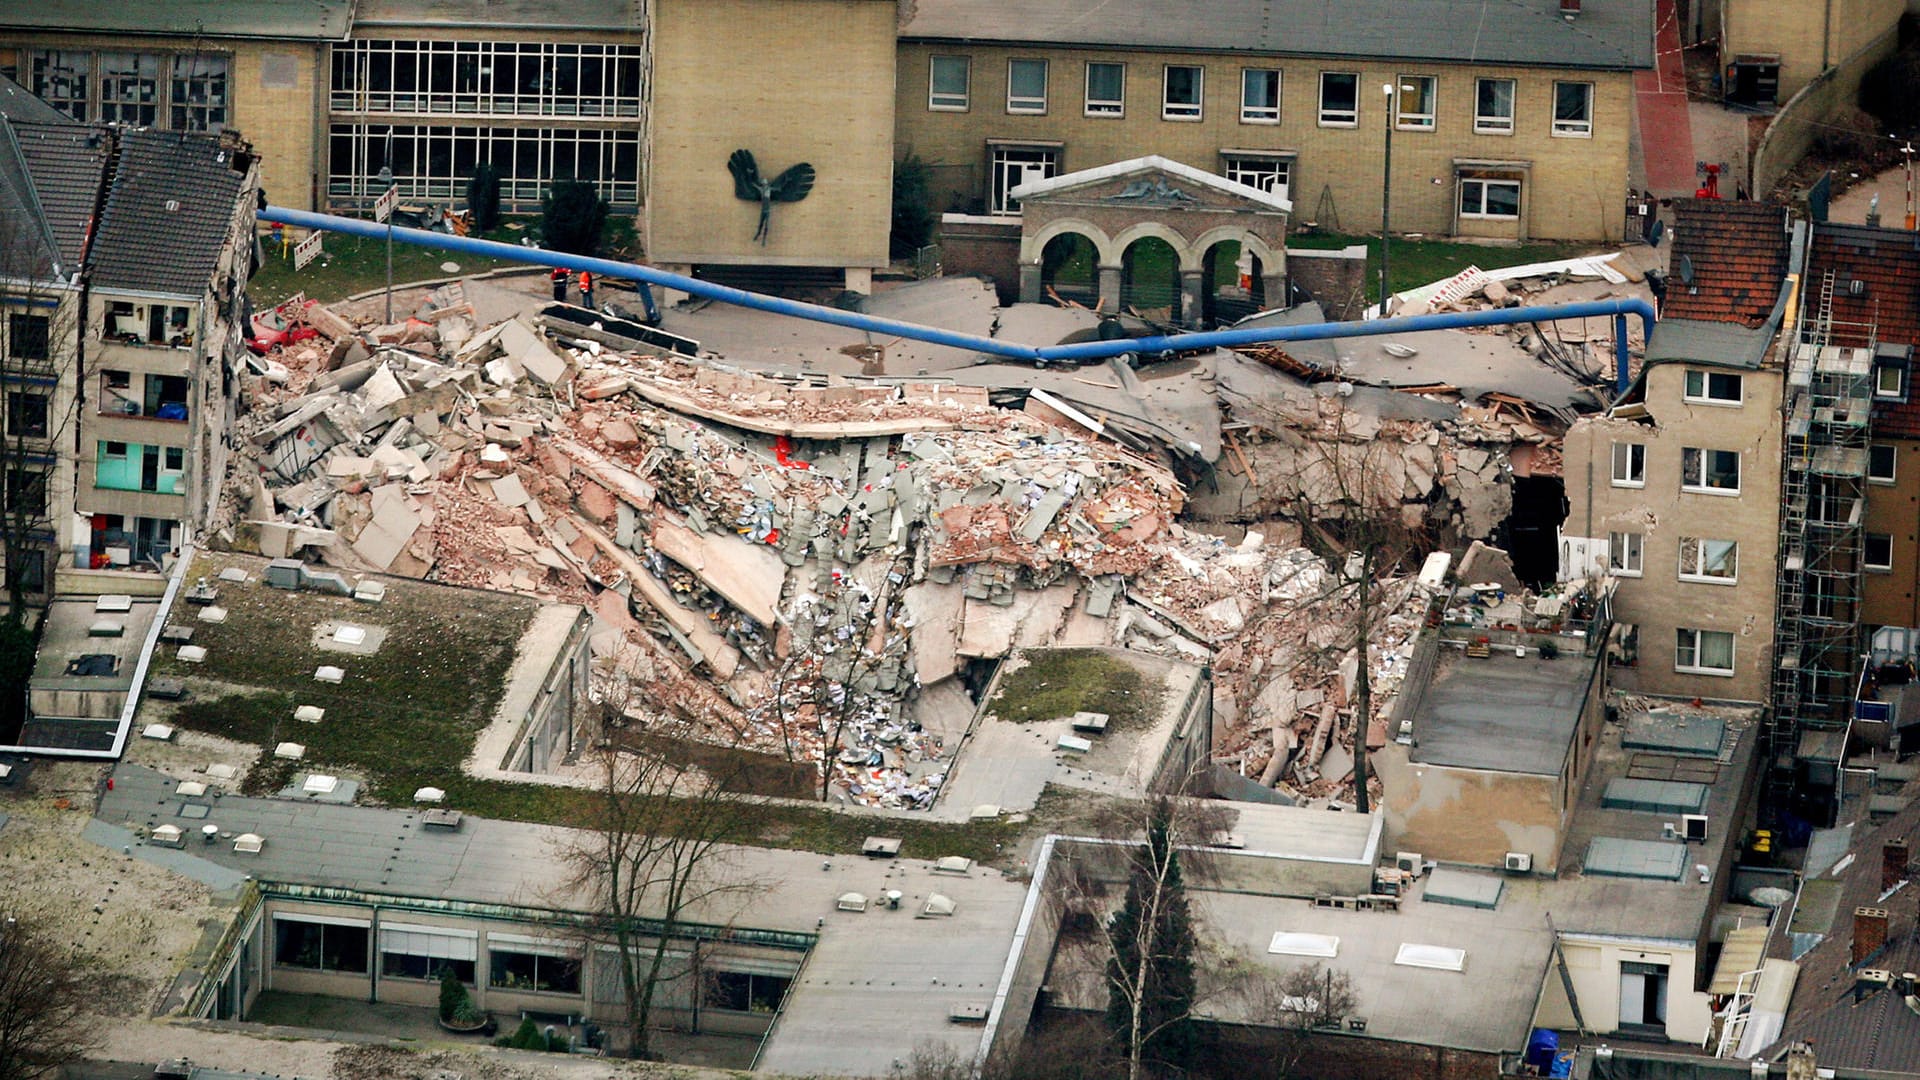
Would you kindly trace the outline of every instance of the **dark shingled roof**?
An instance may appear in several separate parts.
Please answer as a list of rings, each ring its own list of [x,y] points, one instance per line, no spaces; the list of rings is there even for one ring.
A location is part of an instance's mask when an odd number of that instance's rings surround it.
[[[1670,284],[1661,312],[1662,319],[1685,319],[1759,327],[1774,310],[1787,270],[1790,245],[1784,208],[1760,203],[1697,199],[1675,200]],[[1683,258],[1690,265],[1691,282],[1682,268]]]
[[[72,124],[77,122],[63,112],[44,101],[13,80],[0,74],[0,116],[10,120],[54,124]]]
[[[1855,908],[1880,907],[1889,912],[1885,949],[1867,958],[1858,968],[1889,970],[1895,975],[1920,970],[1920,938],[1916,938],[1916,907],[1920,905],[1920,887],[1910,881],[1882,900],[1883,849],[1887,841],[1905,839],[1910,851],[1920,848],[1920,799],[1853,845],[1854,860],[1840,876],[1842,892],[1831,932],[1799,959],[1800,969],[1779,1045],[1811,1040],[1821,1067],[1887,1070],[1910,1076],[1920,1060],[1920,1016],[1909,1010],[1899,996],[1886,990],[1856,1004],[1852,997],[1855,969],[1850,963]],[[1781,956],[1785,948],[1784,936],[1776,932],[1769,951]]]
[[[1827,270],[1835,270],[1832,319],[1838,324],[1873,324],[1877,342],[1920,346],[1920,234],[1889,228],[1834,224],[1815,225],[1803,292],[1815,304]],[[1876,403],[1871,421],[1874,434],[1909,439],[1920,438],[1920,401]],[[1863,296],[1853,296],[1847,285],[1852,279],[1866,282]],[[1836,339],[1846,337],[1836,327]]]
[[[899,34],[903,39],[1048,44],[1085,47],[1368,58],[1616,70],[1652,68],[1652,0],[1589,0],[1576,20],[1563,19],[1557,0],[1205,0],[1126,0],[917,0]]]
[[[292,39],[301,40],[344,40],[352,22],[353,0],[145,0],[136,4],[111,2],[107,0],[36,0],[0,5],[0,29],[156,35]]]
[[[0,119],[0,197],[10,209],[26,209],[47,241],[40,244],[38,273],[47,273],[56,260],[67,273],[79,267],[85,253],[89,225],[95,213],[109,148],[108,136],[102,128],[71,123],[41,124]]]
[[[93,280],[98,286],[194,297],[205,291],[231,225],[245,176],[233,167],[234,151],[215,136],[122,128],[119,160],[104,210],[92,258]]]

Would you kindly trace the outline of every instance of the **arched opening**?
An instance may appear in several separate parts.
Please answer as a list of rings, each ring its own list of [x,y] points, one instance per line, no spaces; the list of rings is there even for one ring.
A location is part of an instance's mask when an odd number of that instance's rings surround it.
[[[1042,278],[1043,294],[1049,287],[1062,298],[1092,308],[1098,304],[1098,254],[1096,246],[1091,239],[1079,233],[1068,232],[1052,237],[1042,251]]]
[[[1207,250],[1203,263],[1205,278],[1202,293],[1202,325],[1221,325],[1228,324],[1267,307],[1264,284],[1264,266],[1258,255],[1246,250],[1239,241],[1228,240],[1215,243]],[[1246,263],[1242,266],[1243,250]]]
[[[1122,307],[1132,309],[1144,316],[1161,322],[1171,322],[1179,316],[1179,257],[1170,243],[1157,237],[1147,236],[1136,240],[1127,247],[1122,256]]]

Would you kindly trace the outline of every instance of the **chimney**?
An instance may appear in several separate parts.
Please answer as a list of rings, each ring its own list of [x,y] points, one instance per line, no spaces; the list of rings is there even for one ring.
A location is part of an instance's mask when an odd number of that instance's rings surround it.
[[[1894,839],[1886,842],[1883,847],[1883,865],[1880,889],[1882,895],[1886,894],[1905,879],[1909,860],[1909,845],[1905,839]]]
[[[1893,981],[1891,971],[1876,969],[1863,969],[1857,972],[1853,988],[1853,997],[1855,1005],[1890,987]]]
[[[1582,5],[1580,0],[1559,0],[1559,11],[1563,18],[1570,22],[1580,14]]]
[[[1787,1080],[1813,1080],[1817,1075],[1817,1063],[1811,1042],[1793,1043],[1789,1048],[1786,1059],[1787,1068],[1786,1073]]]
[[[1886,943],[1888,928],[1888,912],[1886,908],[1868,907],[1857,907],[1854,913],[1853,930],[1849,965],[1856,966],[1882,949]]]

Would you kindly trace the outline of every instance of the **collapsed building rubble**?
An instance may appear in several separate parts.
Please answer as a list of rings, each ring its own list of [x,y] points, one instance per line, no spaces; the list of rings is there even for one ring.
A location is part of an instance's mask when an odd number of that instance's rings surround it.
[[[1434,594],[1408,576],[1369,582],[1368,625],[1359,627],[1359,583],[1326,560],[1342,548],[1342,515],[1385,506],[1434,544],[1493,535],[1510,508],[1509,475],[1556,471],[1558,414],[1515,397],[1463,400],[1295,376],[1231,353],[1209,358],[1229,421],[1225,453],[1196,484],[1189,456],[1102,436],[1099,419],[1046,394],[1014,395],[936,377],[881,379],[755,373],[730,367],[686,339],[643,341],[611,332],[589,312],[537,305],[484,326],[458,283],[438,288],[407,322],[347,333],[333,320],[318,337],[271,359],[236,437],[253,455],[230,481],[219,540],[275,557],[305,557],[354,572],[400,574],[587,604],[621,633],[600,655],[600,684],[629,710],[667,719],[688,735],[786,762],[814,777],[814,794],[887,807],[926,808],[936,797],[969,716],[929,691],[976,675],[971,666],[1035,645],[1118,645],[1213,665],[1222,762],[1304,800],[1349,798],[1355,725],[1373,740]],[[1235,544],[1181,524],[1194,519],[1304,521],[1309,534],[1268,525]],[[1373,716],[1355,717],[1355,675],[1364,661],[1375,685]],[[1379,489],[1355,496],[1356,475]]]

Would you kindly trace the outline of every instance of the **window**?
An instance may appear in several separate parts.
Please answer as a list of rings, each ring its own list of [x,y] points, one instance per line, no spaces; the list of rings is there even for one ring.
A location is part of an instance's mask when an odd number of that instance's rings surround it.
[[[1008,69],[1007,111],[1011,113],[1032,114],[1045,113],[1047,105],[1047,61],[1036,59],[1011,59]]]
[[[1896,447],[1888,444],[1874,444],[1869,447],[1868,477],[1871,482],[1887,484],[1894,483],[1896,479],[1897,463]]]
[[[1735,451],[1683,448],[1681,490],[1717,494],[1738,494],[1740,489],[1740,454]]]
[[[329,107],[339,113],[422,113],[515,116],[639,117],[642,76],[642,47],[629,45],[524,41],[433,41],[368,39],[333,46]]]
[[[1733,541],[1681,537],[1678,576],[1683,580],[1728,584],[1735,584],[1737,577],[1737,543]]]
[[[1645,486],[1645,445],[1636,443],[1612,443],[1612,485],[1617,486]]]
[[[558,174],[595,184],[601,195],[617,207],[638,205],[640,141],[638,130],[555,126],[473,126],[393,124],[380,123],[336,123],[330,126],[328,157],[328,195],[343,198],[373,197],[370,180],[389,164],[404,198],[448,199],[462,197],[473,168],[481,161],[491,161],[502,173],[502,201],[530,205],[538,202]]]
[[[1121,116],[1124,112],[1125,65],[1120,63],[1092,62],[1087,64],[1086,79],[1085,113],[1090,116]]]
[[[93,57],[88,51],[34,51],[31,55],[31,84],[33,92],[55,108],[79,121],[88,121]]]
[[[1552,134],[1556,136],[1590,137],[1592,133],[1593,84],[1582,82],[1554,82],[1554,112]]]
[[[1893,563],[1892,538],[1891,534],[1868,533],[1864,534],[1864,560],[1865,568],[1872,571],[1891,571]]]
[[[1643,573],[1643,534],[1626,532],[1610,532],[1608,553],[1609,569],[1618,576],[1640,577]]]
[[[39,593],[45,590],[47,578],[47,563],[46,552],[40,549],[23,547],[6,551],[6,580],[19,583],[27,593]]]
[[[1743,400],[1743,377],[1738,374],[1691,369],[1685,372],[1684,400],[1695,403],[1726,404],[1739,405]]]
[[[580,962],[577,951],[567,946],[514,935],[489,934],[489,984],[494,987],[517,990],[578,995],[581,991]],[[509,943],[503,948],[498,945],[502,942]]]
[[[477,944],[475,932],[399,923],[383,923],[380,932],[382,977],[421,979],[438,979],[443,970],[451,970],[464,983],[472,984],[475,979]]]
[[[346,920],[321,921],[320,917],[292,917],[275,915],[273,920],[275,946],[274,961],[275,965],[325,971],[364,974],[368,971],[368,927],[365,923]]]
[[[35,469],[16,469],[7,471],[4,488],[4,509],[9,514],[22,514],[31,520],[43,517],[48,513],[48,473]]]
[[[1460,181],[1460,214],[1461,218],[1512,219],[1519,217],[1521,184],[1520,180],[1464,177]]]
[[[1475,132],[1481,134],[1512,134],[1514,126],[1515,80],[1483,78],[1476,81]]]
[[[790,978],[770,975],[739,972],[718,971],[711,974],[705,992],[705,1004],[710,1008],[740,1012],[772,1013],[778,1010],[791,982]]]
[[[224,129],[228,116],[228,82],[229,58],[224,55],[197,53],[177,55],[173,59],[173,71],[170,126],[175,131],[218,132]]]
[[[1906,370],[1902,365],[1884,364],[1875,368],[1875,396],[1885,398],[1905,398],[1905,380]]]
[[[50,398],[44,394],[16,390],[6,394],[6,420],[4,433],[10,437],[46,438],[49,432]]]
[[[1024,146],[997,146],[992,149],[991,172],[991,212],[998,214],[1019,213],[1019,202],[1008,193],[1022,184],[1049,178],[1058,174],[1059,152],[1057,148]]]
[[[1242,101],[1240,119],[1242,123],[1265,124],[1277,124],[1280,119],[1280,109],[1282,78],[1280,70],[1264,69],[1242,69]]]
[[[1394,121],[1399,130],[1433,130],[1435,126],[1437,89],[1437,77],[1416,75],[1398,77],[1395,96],[1396,116]]]
[[[1678,628],[1675,670],[1703,674],[1732,675],[1734,671],[1734,636],[1731,632]]]
[[[1358,74],[1349,72],[1322,72],[1320,76],[1320,90],[1318,120],[1319,126],[1336,127],[1347,127],[1358,126]]]
[[[98,57],[101,76],[100,86],[101,120],[145,127],[157,126],[159,117],[160,56],[152,54],[102,53]]]
[[[10,313],[8,320],[8,355],[14,359],[50,360],[50,316],[19,313]]]
[[[930,66],[929,109],[937,111],[966,111],[970,106],[970,59],[963,56],[932,56]]]
[[[1198,66],[1170,65],[1165,68],[1163,104],[1163,120],[1199,120],[1202,116],[1202,99],[1204,80],[1204,69]]]
[[[1224,176],[1229,180],[1284,198],[1288,197],[1290,185],[1291,159],[1282,157],[1247,155],[1226,155]]]

